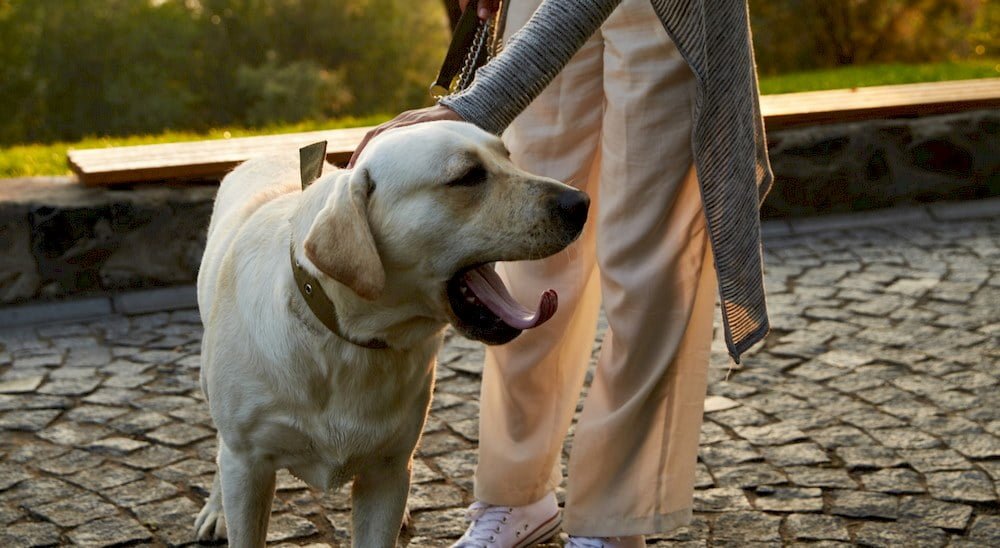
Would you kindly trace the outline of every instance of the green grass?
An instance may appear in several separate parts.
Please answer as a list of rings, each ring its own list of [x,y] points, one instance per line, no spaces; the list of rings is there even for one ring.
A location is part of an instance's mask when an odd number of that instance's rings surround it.
[[[311,122],[258,129],[224,128],[203,133],[170,131],[159,134],[115,138],[95,137],[72,142],[20,145],[0,150],[0,178],[69,174],[65,153],[72,148],[79,149],[212,139],[373,125],[388,119],[388,115],[360,118],[346,118],[324,122]],[[769,94],[934,81],[1000,77],[1000,59],[983,59],[969,61],[912,65],[899,64],[855,66],[760,77],[761,93]]]
[[[169,131],[158,134],[121,137],[90,137],[74,142],[16,145],[11,147],[0,149],[0,178],[57,175],[70,174],[66,159],[67,152],[71,149],[83,149],[217,139],[309,131],[375,125],[389,118],[388,114],[360,118],[350,117],[322,122],[310,122],[253,129],[241,128],[221,128],[202,133],[179,131]]]
[[[1000,77],[1000,59],[984,59],[978,60],[913,65],[897,64],[852,66],[760,77],[760,89],[763,94],[771,94],[847,88],[937,81]]]

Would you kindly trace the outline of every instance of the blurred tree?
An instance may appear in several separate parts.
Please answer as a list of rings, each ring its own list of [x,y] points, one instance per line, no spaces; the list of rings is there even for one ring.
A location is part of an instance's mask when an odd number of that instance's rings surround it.
[[[841,65],[883,62],[925,62],[961,58],[971,54],[968,36],[976,20],[986,11],[997,9],[986,0],[828,0],[820,2],[797,0],[750,0],[750,9],[758,63],[762,73],[776,73]]]
[[[87,135],[146,133],[169,129],[199,129],[220,125],[261,125],[351,114],[389,113],[429,103],[427,88],[448,41],[447,20],[439,0],[33,0],[0,0],[0,143],[72,139]]]

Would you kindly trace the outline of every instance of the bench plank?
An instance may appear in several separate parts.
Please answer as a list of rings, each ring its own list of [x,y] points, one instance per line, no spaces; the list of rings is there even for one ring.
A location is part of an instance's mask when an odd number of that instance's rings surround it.
[[[347,162],[355,148],[370,128],[361,127],[287,134],[226,139],[91,149],[71,150],[68,154],[69,166],[83,184],[97,185],[175,179],[217,178],[248,158],[270,154],[280,151],[293,150],[323,140],[328,142],[327,161],[340,164]]]
[[[217,178],[248,158],[301,147],[322,140],[328,141],[327,160],[337,164],[346,163],[357,145],[370,128],[363,127],[266,136],[82,150],[71,150],[68,154],[68,164],[83,184],[101,185],[150,181]],[[761,111],[768,130],[821,124],[930,115],[978,109],[1000,108],[1000,78],[923,83],[770,95],[761,96]]]
[[[761,110],[768,131],[798,126],[847,122],[874,119],[914,117],[1000,107],[1000,78],[922,83],[767,95],[761,97]]]

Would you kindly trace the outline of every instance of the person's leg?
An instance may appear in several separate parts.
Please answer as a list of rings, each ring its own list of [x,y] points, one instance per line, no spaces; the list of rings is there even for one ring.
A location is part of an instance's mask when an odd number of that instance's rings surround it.
[[[551,287],[558,292],[559,308],[555,316],[543,326],[525,332],[511,343],[487,349],[481,396],[479,458],[475,481],[475,498],[488,504],[518,506],[531,504],[555,489],[561,479],[558,467],[563,440],[574,411],[593,344],[600,299],[594,252],[595,224],[591,219],[579,240],[561,253],[541,261],[500,264],[497,269],[515,297],[524,304],[536,301],[540,292]],[[510,127],[504,137],[515,164],[529,171],[564,181],[592,195],[591,212],[597,209],[596,170],[603,102],[601,41],[599,35],[589,41],[562,72]],[[540,2],[518,1],[509,6],[507,33],[520,28]]]
[[[695,80],[646,0],[626,0],[605,24],[605,96],[597,251],[608,327],[594,380],[577,427],[570,458],[564,528],[570,535],[589,536],[636,535],[664,531],[683,525],[690,519],[695,468],[710,349],[716,282],[698,182],[691,162],[691,115]]]

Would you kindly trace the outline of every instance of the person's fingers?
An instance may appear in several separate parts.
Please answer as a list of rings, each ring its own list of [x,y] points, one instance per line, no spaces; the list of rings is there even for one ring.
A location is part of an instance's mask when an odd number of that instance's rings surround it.
[[[378,126],[367,132],[357,147],[348,163],[347,168],[353,168],[363,150],[371,140],[383,133],[392,129],[433,121],[445,120],[462,121],[462,117],[454,111],[444,105],[436,105],[431,107],[407,111],[398,115],[393,119]]]
[[[485,20],[491,18],[499,9],[500,0],[480,0],[478,6],[477,15],[480,19]],[[469,4],[470,0],[459,0],[459,6],[461,11],[464,12]]]
[[[478,15],[480,19],[485,20],[495,15],[499,9],[500,0],[480,0]]]
[[[395,119],[382,124],[367,132],[355,150],[350,160],[347,165],[348,168],[352,168],[356,162],[364,148],[369,142],[380,134],[390,129],[414,124],[414,122],[403,119],[410,113],[408,112],[400,115]]]

